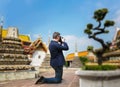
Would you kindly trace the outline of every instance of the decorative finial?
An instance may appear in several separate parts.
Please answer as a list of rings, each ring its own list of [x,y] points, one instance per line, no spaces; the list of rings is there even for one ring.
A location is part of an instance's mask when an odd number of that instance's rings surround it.
[[[30,40],[31,40],[31,34],[29,33],[30,34],[26,34],[28,35]]]
[[[3,27],[4,19],[3,15],[0,20],[0,26]]]
[[[38,37],[41,41],[42,39],[42,38],[40,34],[39,33]]]
[[[77,41],[75,41],[75,52],[78,52]]]
[[[50,43],[50,35],[51,31],[49,29],[48,34],[48,44],[47,45],[51,44]]]

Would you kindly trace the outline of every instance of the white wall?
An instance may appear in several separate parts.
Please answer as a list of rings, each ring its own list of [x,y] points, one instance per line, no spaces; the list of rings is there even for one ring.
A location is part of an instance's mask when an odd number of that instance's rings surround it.
[[[11,37],[18,38],[18,29],[15,27],[9,27],[8,30],[7,37]]]
[[[47,54],[43,51],[36,51],[33,53],[32,60],[32,61],[30,65],[35,66],[41,66],[42,63],[46,55]]]

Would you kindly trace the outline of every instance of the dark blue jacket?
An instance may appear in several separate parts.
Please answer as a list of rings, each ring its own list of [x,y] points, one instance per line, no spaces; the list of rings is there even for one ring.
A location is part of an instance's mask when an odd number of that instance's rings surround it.
[[[68,50],[69,48],[67,44],[68,43],[63,42],[62,45],[60,44],[56,41],[51,41],[49,45],[50,55],[51,53],[50,65],[54,67],[55,66],[63,66],[65,63],[65,59],[62,51],[64,50]]]

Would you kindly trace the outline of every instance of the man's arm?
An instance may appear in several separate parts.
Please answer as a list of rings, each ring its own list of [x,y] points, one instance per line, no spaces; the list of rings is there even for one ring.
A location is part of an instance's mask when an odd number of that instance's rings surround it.
[[[59,50],[69,50],[69,48],[66,42],[62,42],[62,44],[59,44],[59,43],[56,45]]]

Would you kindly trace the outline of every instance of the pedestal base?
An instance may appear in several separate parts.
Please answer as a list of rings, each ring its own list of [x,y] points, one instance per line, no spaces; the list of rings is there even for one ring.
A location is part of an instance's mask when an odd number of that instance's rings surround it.
[[[0,73],[0,81],[11,80],[25,79],[35,78],[36,71],[24,70],[26,71],[15,71],[17,72],[13,71],[1,72]]]

